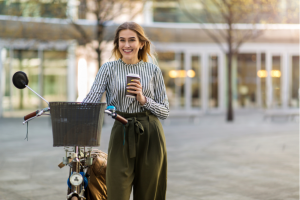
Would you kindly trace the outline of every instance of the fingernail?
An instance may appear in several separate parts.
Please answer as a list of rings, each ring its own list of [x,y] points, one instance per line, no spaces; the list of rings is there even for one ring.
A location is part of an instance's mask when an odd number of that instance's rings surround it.
[[[135,79],[131,80],[131,81],[135,81],[133,80]]]
[[[126,85],[131,85],[129,83]]]

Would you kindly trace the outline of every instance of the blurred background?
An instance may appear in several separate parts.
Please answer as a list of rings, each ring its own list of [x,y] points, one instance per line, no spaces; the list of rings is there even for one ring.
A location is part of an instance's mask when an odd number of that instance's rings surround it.
[[[21,116],[29,111],[45,106],[40,98],[28,90],[17,90],[11,83],[11,77],[17,71],[23,71],[29,75],[29,86],[50,101],[81,101],[89,91],[99,68],[103,63],[114,59],[111,55],[113,37],[117,26],[124,21],[134,21],[142,25],[153,44],[153,49],[156,53],[157,62],[163,73],[170,104],[171,116],[180,113],[196,116],[214,113],[227,113],[227,120],[233,120],[233,110],[244,112],[251,110],[282,110],[291,112],[299,107],[298,99],[299,79],[299,0],[279,0],[257,1],[249,0],[226,1],[216,0],[157,1],[89,0],[4,0],[0,0],[0,50],[1,54],[0,65],[0,116],[4,117]]]
[[[59,169],[57,165],[61,162],[65,152],[62,147],[53,148],[50,116],[37,118],[29,123],[29,141],[24,140],[27,127],[22,125],[23,116],[47,105],[29,89],[19,90],[12,85],[12,76],[17,71],[23,71],[28,75],[30,87],[49,101],[82,101],[91,88],[97,72],[103,63],[114,60],[111,53],[113,46],[112,40],[117,26],[126,21],[133,21],[140,24],[153,44],[152,51],[156,53],[156,61],[162,71],[170,104],[170,116],[162,122],[166,138],[168,159],[168,175],[167,200],[299,200],[299,194],[299,22],[299,0],[162,0],[156,1],[135,0],[0,0],[0,180],[0,200],[49,200],[66,198],[68,168]],[[101,150],[107,152],[111,128],[114,120],[106,116],[101,135]],[[101,100],[105,102],[105,94]]]

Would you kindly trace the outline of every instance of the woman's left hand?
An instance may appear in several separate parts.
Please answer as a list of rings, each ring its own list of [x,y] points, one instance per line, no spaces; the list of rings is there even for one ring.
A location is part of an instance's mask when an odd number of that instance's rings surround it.
[[[139,80],[135,79],[131,80],[134,82],[128,83],[128,84],[126,88],[127,89],[132,89],[127,91],[130,93],[137,94],[137,97],[136,98],[142,106],[146,103],[146,98],[143,94],[142,90],[142,86]],[[134,90],[136,91],[131,91]]]

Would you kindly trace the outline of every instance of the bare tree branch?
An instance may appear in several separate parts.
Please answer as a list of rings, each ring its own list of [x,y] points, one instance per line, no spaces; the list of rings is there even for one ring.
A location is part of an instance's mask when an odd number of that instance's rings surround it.
[[[216,6],[219,10],[223,18],[225,18],[227,21],[229,16],[226,14],[226,10],[225,10],[223,5],[222,5],[218,2],[215,0],[210,0],[215,4],[213,5],[217,5]]]
[[[203,30],[219,45],[223,52],[227,52],[226,51],[222,45],[222,44],[216,35],[215,35],[208,29],[204,28]],[[182,10],[188,17],[197,22],[201,24],[205,24],[203,22],[193,15],[186,10],[186,7],[181,7],[183,8]]]
[[[81,26],[77,24],[72,20],[69,21],[71,21],[70,24],[74,26],[73,27],[82,35],[82,40],[83,38],[84,43],[88,43],[92,41],[91,40],[87,34],[82,27],[83,26]]]
[[[130,18],[130,20],[134,19],[137,15],[142,13],[143,11],[143,9],[139,9],[138,11],[133,14],[132,15]],[[140,7],[144,8],[145,4],[146,4],[147,0],[142,0],[142,6]]]
[[[249,30],[237,41],[236,46],[233,50],[235,54],[237,54],[241,45],[246,42],[253,39],[257,38],[262,35],[264,31],[255,29],[254,31],[255,33],[254,35],[253,30]]]
[[[219,32],[220,36],[224,38],[225,40],[226,38],[225,32],[224,34],[223,31],[217,27],[217,23],[216,22],[211,15],[209,11],[208,13],[208,9],[206,5],[204,10],[205,14],[210,22],[211,21],[213,22],[211,23],[215,26],[215,30]],[[228,19],[227,17],[226,19]]]

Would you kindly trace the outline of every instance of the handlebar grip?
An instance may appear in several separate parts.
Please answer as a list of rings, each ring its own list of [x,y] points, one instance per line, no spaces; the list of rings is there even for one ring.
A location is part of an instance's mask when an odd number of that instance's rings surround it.
[[[128,122],[128,120],[124,118],[120,115],[116,114],[116,115],[115,119],[122,123],[124,125],[126,125]]]
[[[24,115],[24,120],[26,120],[35,116],[38,114],[39,110],[38,110],[36,111],[35,111],[25,116]]]

